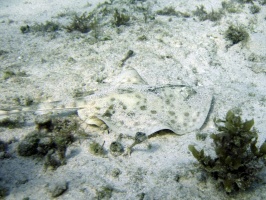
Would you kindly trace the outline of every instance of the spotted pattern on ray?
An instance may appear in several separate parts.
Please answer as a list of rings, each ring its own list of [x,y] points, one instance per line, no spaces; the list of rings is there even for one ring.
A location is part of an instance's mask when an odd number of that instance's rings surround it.
[[[78,116],[89,125],[97,125],[98,121],[96,120],[101,120],[103,122],[113,131],[134,136],[136,132],[143,132],[149,135],[160,130],[165,129],[171,130],[177,134],[184,134],[201,128],[201,127],[205,121],[211,106],[212,96],[208,91],[203,88],[199,88],[193,89],[192,87],[181,85],[166,85],[153,87],[146,84],[146,83],[133,68],[122,73],[119,77],[119,81],[115,81],[115,89],[92,101],[88,101],[83,109],[78,110]]]

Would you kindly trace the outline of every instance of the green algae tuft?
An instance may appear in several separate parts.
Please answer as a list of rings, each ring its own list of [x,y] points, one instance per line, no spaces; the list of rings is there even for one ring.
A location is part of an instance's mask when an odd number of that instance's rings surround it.
[[[242,121],[241,117],[229,109],[224,120],[220,119],[215,119],[214,121],[219,132],[211,135],[215,148],[216,158],[212,158],[204,153],[203,149],[199,151],[193,145],[189,145],[189,149],[193,155],[199,162],[202,168],[205,170],[221,184],[227,193],[249,189],[253,182],[259,181],[258,172],[263,168],[266,156],[266,141],[258,148],[256,144],[258,139],[258,133],[256,129],[252,128],[254,124],[254,120]]]

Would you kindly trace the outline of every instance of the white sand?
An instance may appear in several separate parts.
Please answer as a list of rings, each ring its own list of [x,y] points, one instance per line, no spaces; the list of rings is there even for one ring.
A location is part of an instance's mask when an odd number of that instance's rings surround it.
[[[75,11],[80,14],[91,11],[100,1],[26,0],[28,1],[10,0],[0,2],[0,49],[9,52],[0,56],[0,76],[7,70],[26,73],[28,77],[14,77],[0,80],[0,107],[14,107],[15,103],[12,99],[16,97],[30,97],[36,102],[64,100],[72,98],[75,91],[97,91],[103,85],[113,81],[115,77],[122,70],[119,64],[129,49],[136,53],[126,61],[124,68],[133,67],[151,85],[182,83],[193,86],[198,85],[210,89],[213,93],[215,100],[209,121],[203,132],[212,133],[215,129],[212,119],[216,117],[222,118],[230,108],[242,108],[244,120],[254,118],[256,127],[260,133],[259,141],[260,145],[266,137],[266,77],[266,27],[265,20],[266,6],[258,5],[262,8],[258,14],[250,14],[250,4],[245,4],[240,13],[227,14],[218,22],[200,21],[195,17],[186,18],[171,16],[158,16],[146,23],[142,20],[133,21],[129,26],[122,26],[117,29],[107,25],[101,29],[101,35],[110,36],[112,40],[89,44],[89,35],[76,32],[68,33],[62,29],[56,33],[37,34],[31,33],[23,34],[19,31],[21,26],[32,25],[50,20],[66,25],[71,19],[67,17],[55,18],[60,13]],[[208,177],[207,182],[201,181],[202,171],[198,169],[197,162],[188,150],[188,144],[195,144],[197,148],[211,149],[212,141],[208,138],[204,141],[196,140],[195,132],[183,136],[165,135],[152,138],[147,142],[153,146],[149,151],[145,144],[137,145],[130,157],[113,157],[110,153],[104,158],[92,155],[88,150],[89,140],[78,140],[67,149],[67,164],[54,171],[44,171],[42,162],[18,156],[15,151],[16,143],[9,146],[13,158],[0,160],[0,181],[10,189],[10,194],[5,199],[51,199],[48,186],[57,181],[68,181],[68,190],[57,199],[92,199],[96,197],[96,191],[103,187],[109,186],[114,188],[111,199],[141,199],[141,194],[145,194],[143,199],[266,199],[265,170],[261,176],[263,182],[247,191],[230,196],[215,187],[215,181]],[[220,0],[203,0],[199,1],[187,0],[173,1],[159,0],[151,6],[154,11],[169,6],[175,7],[177,11],[190,12],[197,6],[204,5],[208,12],[221,8]],[[250,39],[245,46],[237,44],[227,49],[229,42],[224,39],[224,33],[230,24],[241,24],[248,28]],[[0,128],[0,139],[7,141],[15,137],[19,140],[33,130],[34,125],[21,128],[13,129]],[[109,144],[116,139],[117,134],[111,132],[102,134],[95,132],[97,141],[102,144],[105,140],[105,148],[109,149]],[[111,175],[114,168],[119,168],[121,173],[117,179]],[[260,60],[252,62],[249,58],[253,53]],[[149,40],[139,42],[138,38],[144,34]],[[179,182],[175,181],[176,174],[180,176]],[[97,83],[97,79],[103,79],[103,83]]]

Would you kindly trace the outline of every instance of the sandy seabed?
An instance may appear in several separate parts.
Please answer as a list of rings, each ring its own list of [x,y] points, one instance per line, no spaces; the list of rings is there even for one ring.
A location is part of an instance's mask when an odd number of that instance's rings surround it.
[[[112,1],[112,6],[107,5],[108,10],[102,21],[96,29],[86,33],[75,31],[69,32],[64,28],[70,24],[75,12],[79,16],[85,12],[92,12],[103,1],[91,0],[66,1],[30,0],[24,1],[14,0],[0,2],[0,80],[0,108],[15,108],[27,103],[28,98],[36,103],[56,101],[65,101],[97,91],[113,82],[118,74],[126,68],[134,68],[147,83],[153,86],[167,84],[181,84],[204,87],[212,92],[214,100],[207,123],[202,132],[209,134],[216,131],[212,118],[223,118],[229,109],[242,109],[243,119],[254,119],[256,128],[259,132],[259,145],[266,139],[266,77],[266,6],[257,0],[253,3],[261,9],[258,13],[252,12],[252,3],[235,3],[240,12],[231,13],[222,8],[221,0],[189,0],[171,1],[159,0]],[[188,150],[188,145],[192,144],[199,148],[204,148],[206,152],[212,154],[212,140],[208,137],[203,141],[196,139],[196,131],[185,135],[165,134],[150,138],[147,143],[136,146],[130,156],[125,157],[121,156],[115,157],[108,153],[102,157],[89,152],[89,144],[94,140],[103,145],[107,151],[111,142],[117,139],[118,133],[93,130],[91,139],[79,139],[69,146],[66,153],[66,163],[55,170],[44,170],[43,161],[36,158],[18,156],[16,151],[19,141],[36,128],[29,122],[24,126],[12,129],[0,126],[0,139],[9,143],[8,150],[9,157],[0,160],[0,178],[1,186],[8,189],[7,199],[52,199],[56,188],[67,189],[56,199],[193,199],[266,199],[265,168],[260,175],[262,182],[252,186],[249,190],[227,195],[221,188],[217,188],[215,180],[206,176],[199,168],[195,159]],[[231,24],[245,27],[250,36],[247,41],[232,45],[225,37],[226,31]],[[192,13],[203,4],[208,13],[221,9],[225,12],[218,21],[201,20]],[[126,12],[132,17],[127,24],[117,27],[107,18],[112,16],[116,9]],[[58,31],[50,31],[31,29],[22,34],[21,27],[34,27],[49,20],[61,25]],[[172,14],[160,15],[155,12],[170,6],[180,12],[179,15]],[[130,49],[134,55],[121,63]],[[107,194],[101,194],[107,187]],[[188,12],[191,16],[180,15]],[[33,117],[27,116],[30,122]]]

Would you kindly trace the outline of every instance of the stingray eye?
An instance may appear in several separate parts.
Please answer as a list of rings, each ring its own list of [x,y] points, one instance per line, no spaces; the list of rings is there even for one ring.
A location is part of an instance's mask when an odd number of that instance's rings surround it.
[[[137,132],[135,136],[135,143],[138,144],[146,140],[147,138],[146,134],[142,132]]]
[[[124,154],[124,149],[123,145],[119,142],[115,141],[116,142],[112,142],[110,146],[110,151],[113,156],[118,156],[122,154],[123,152]]]

